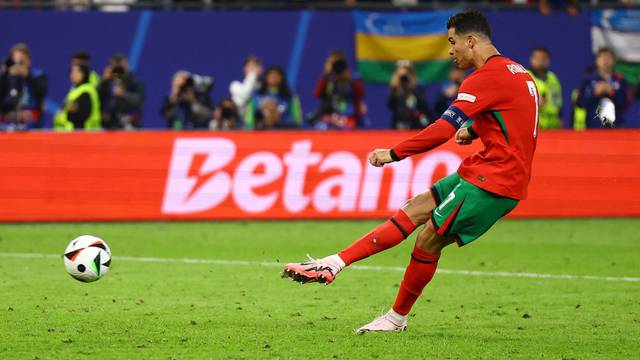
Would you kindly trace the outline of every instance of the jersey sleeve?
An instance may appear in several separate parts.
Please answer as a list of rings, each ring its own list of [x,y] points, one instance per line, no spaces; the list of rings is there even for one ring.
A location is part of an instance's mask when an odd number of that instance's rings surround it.
[[[428,151],[448,141],[455,133],[457,128],[451,126],[450,122],[440,118],[432,124],[428,126],[417,134],[403,141],[390,150],[391,160],[398,161],[410,156]]]
[[[495,79],[490,76],[483,74],[479,74],[476,76],[465,79],[461,85],[458,94],[456,98],[447,111],[443,114],[443,118],[451,123],[457,128],[461,126],[469,119],[482,112],[490,109],[497,101],[497,92],[495,83]]]

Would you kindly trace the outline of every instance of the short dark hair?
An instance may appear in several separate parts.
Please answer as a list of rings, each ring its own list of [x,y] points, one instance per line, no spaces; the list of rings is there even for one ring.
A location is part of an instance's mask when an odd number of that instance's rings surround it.
[[[117,53],[110,58],[110,62],[113,66],[113,64],[118,64],[124,61],[126,61],[126,58],[124,54],[121,53]]]
[[[543,46],[536,46],[538,47],[534,47],[531,51],[531,53],[537,52],[541,52],[545,53],[548,57],[551,57],[551,53],[550,53],[549,49]]]
[[[468,10],[456,14],[449,19],[447,23],[447,29],[454,28],[457,34],[463,35],[471,33],[478,33],[484,35],[491,40],[492,30],[487,18],[480,12],[476,10]]]
[[[604,53],[608,53],[611,54],[614,58],[616,57],[615,53],[613,49],[609,47],[601,47],[603,48],[599,48],[596,53],[596,58],[600,56],[600,55]]]
[[[333,57],[346,59],[346,55],[344,51],[340,49],[334,49],[330,52],[330,56],[334,56]]]
[[[75,60],[79,60],[83,62],[88,63],[90,62],[90,54],[84,51],[79,51],[72,54],[72,59]]]

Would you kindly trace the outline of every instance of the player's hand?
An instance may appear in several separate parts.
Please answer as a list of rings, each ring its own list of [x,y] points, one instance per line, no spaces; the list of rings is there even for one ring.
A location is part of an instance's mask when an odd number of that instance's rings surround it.
[[[369,160],[370,164],[376,167],[382,167],[384,164],[389,163],[393,161],[392,157],[391,159],[390,149],[375,149],[369,156]]]
[[[455,138],[456,143],[460,145],[467,145],[471,144],[474,139],[474,138],[471,134],[466,127],[461,127],[457,132]]]

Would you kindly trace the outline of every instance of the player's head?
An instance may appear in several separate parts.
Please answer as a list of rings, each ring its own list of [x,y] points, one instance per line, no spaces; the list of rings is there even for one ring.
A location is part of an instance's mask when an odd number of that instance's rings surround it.
[[[599,49],[596,53],[596,66],[598,71],[607,72],[612,72],[615,65],[615,53],[611,48],[605,47]]]
[[[533,48],[531,52],[530,59],[531,68],[535,71],[547,71],[550,65],[551,57],[549,50],[542,46]]]
[[[457,65],[463,69],[469,69],[473,64],[474,51],[483,45],[491,44],[491,27],[486,17],[478,11],[474,10],[467,10],[451,17],[447,22],[448,36],[448,40],[451,45],[449,54]]]

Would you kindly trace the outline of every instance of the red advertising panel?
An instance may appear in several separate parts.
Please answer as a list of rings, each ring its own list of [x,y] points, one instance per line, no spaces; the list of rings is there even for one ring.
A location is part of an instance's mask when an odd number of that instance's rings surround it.
[[[353,132],[197,132],[187,133],[155,132],[124,133],[24,133],[0,134],[0,221],[62,221],[186,219],[193,220],[236,219],[333,219],[386,217],[411,197],[428,189],[435,181],[456,170],[463,158],[480,149],[482,145],[479,141],[470,146],[459,146],[451,142],[431,152],[379,168],[367,165],[367,156],[372,149],[392,146],[412,133],[393,131],[359,131]],[[539,137],[529,195],[509,216],[518,218],[541,217],[615,217],[640,216],[640,130],[602,130],[584,132],[562,131],[542,132]]]

